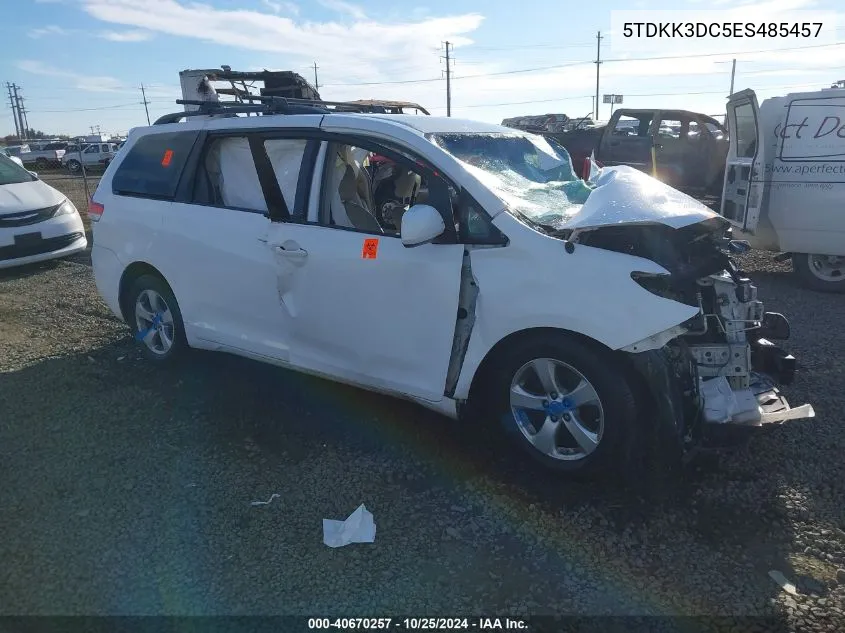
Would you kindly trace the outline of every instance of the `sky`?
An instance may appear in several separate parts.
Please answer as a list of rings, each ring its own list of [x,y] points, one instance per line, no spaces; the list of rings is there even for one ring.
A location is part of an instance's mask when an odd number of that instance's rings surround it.
[[[93,128],[107,134],[125,134],[133,127],[147,124],[140,86],[144,84],[151,119],[180,109],[179,70],[230,66],[235,70],[294,70],[313,83],[315,62],[322,99],[330,100],[379,98],[417,101],[436,115],[446,115],[445,40],[452,43],[452,116],[493,122],[519,115],[557,113],[578,117],[591,114],[596,87],[596,34],[601,30],[600,94],[623,94],[623,107],[667,107],[723,115],[730,86],[732,59],[736,59],[735,91],[752,87],[760,98],[822,88],[845,78],[845,7],[836,12],[841,0],[682,0],[578,2],[555,0],[366,0],[97,0],[0,0],[5,24],[0,70],[4,98],[8,81],[20,87],[30,127],[54,134],[88,134]],[[702,12],[728,20],[823,22],[819,38],[676,39],[625,39],[619,11],[647,10],[637,21],[669,20],[678,10]],[[8,97],[0,103],[0,136],[15,132]],[[611,106],[600,105],[599,119],[607,120]]]

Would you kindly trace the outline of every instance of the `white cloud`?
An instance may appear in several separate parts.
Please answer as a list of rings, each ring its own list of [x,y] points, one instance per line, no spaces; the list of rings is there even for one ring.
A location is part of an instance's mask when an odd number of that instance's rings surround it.
[[[32,74],[56,78],[58,87],[63,81],[80,90],[91,92],[106,92],[110,93],[126,91],[126,87],[117,79],[109,76],[99,76],[78,73],[54,67],[37,60],[22,60],[15,63],[19,69]]]
[[[368,18],[361,7],[345,1],[343,0],[318,0],[319,3],[325,7],[336,12],[346,14],[357,20],[364,20]]]
[[[57,25],[47,25],[49,26],[33,29],[28,32],[29,37],[36,39],[46,36],[55,35],[66,35],[70,32]]]
[[[298,15],[300,10],[298,5],[293,2],[286,1],[266,0],[262,0],[262,3],[276,14],[283,13],[287,13],[293,15]]]
[[[298,21],[289,17],[248,10],[222,10],[209,5],[167,0],[149,0],[141,5],[134,0],[83,0],[83,7],[92,16],[104,22],[233,47],[272,54],[268,68],[288,68],[310,65],[317,50],[317,61],[321,68],[321,82],[351,83],[390,80],[409,77],[392,74],[384,70],[387,65],[401,61],[405,66],[422,58],[428,76],[440,77],[439,60],[436,50],[445,38],[458,45],[472,42],[466,35],[477,29],[484,17],[476,14],[435,17],[395,23],[355,20],[350,23]]]
[[[152,39],[154,33],[144,30],[129,30],[127,31],[105,31],[98,34],[100,38],[115,42],[140,42]]]

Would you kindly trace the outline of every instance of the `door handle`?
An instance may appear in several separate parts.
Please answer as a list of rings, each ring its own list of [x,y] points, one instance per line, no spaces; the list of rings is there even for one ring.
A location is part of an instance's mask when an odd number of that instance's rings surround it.
[[[308,252],[297,245],[287,243],[289,244],[272,244],[276,252],[286,257],[293,259],[302,259],[307,256]]]

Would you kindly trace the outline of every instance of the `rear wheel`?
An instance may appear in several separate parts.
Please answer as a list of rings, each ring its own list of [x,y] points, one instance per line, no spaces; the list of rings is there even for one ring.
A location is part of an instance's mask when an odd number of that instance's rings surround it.
[[[845,293],[845,256],[835,256],[795,253],[793,257],[793,269],[803,285],[811,289],[827,292]]]
[[[40,170],[44,170],[48,168],[49,166],[49,161],[42,157],[40,157],[36,160],[35,164],[37,169]]]
[[[626,377],[605,351],[567,335],[549,334],[521,341],[503,354],[493,372],[490,386],[495,399],[495,417],[502,425],[509,441],[547,468],[574,475],[602,476],[611,474],[625,462],[625,440],[631,425],[636,424],[637,414],[632,389]]]
[[[127,317],[142,351],[147,358],[156,362],[168,362],[182,355],[187,348],[182,317],[178,304],[168,285],[159,277],[152,275],[143,275],[134,281],[126,298]]]

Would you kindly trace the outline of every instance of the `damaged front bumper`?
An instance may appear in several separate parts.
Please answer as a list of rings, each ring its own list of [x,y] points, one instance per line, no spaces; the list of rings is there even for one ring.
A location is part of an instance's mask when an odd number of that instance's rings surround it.
[[[661,347],[641,351],[625,350],[635,370],[649,387],[660,445],[664,450],[674,446],[684,454],[704,443],[710,429],[730,427],[757,428],[778,425],[790,420],[815,418],[813,406],[807,403],[793,408],[778,387],[792,383],[796,367],[796,358],[762,335],[783,339],[789,336],[788,322],[781,314],[761,312],[762,306],[758,304],[759,315],[758,326],[741,334],[746,341],[720,342],[712,340],[702,341],[688,335],[678,337]],[[752,294],[742,304],[756,303],[756,293]]]
[[[699,378],[699,390],[703,410],[704,422],[711,424],[726,424],[750,427],[758,427],[781,424],[790,420],[815,418],[814,408],[809,403],[792,408],[778,386],[791,384],[794,376],[796,361],[792,355],[765,338],[758,338],[750,343],[752,364],[749,386],[743,389],[736,389],[732,387],[726,376],[718,376],[706,380]]]

